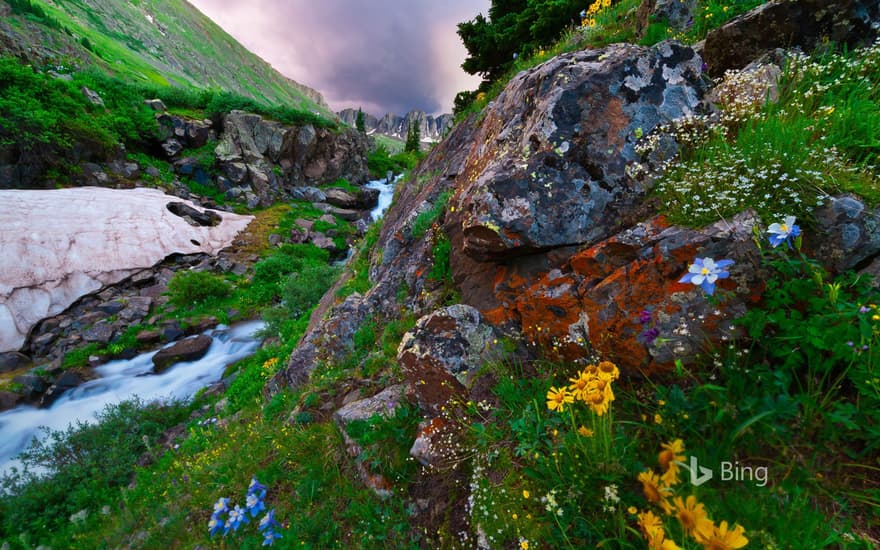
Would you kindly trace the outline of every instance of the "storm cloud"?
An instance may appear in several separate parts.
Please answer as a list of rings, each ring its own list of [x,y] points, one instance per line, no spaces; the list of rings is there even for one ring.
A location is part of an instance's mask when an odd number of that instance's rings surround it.
[[[387,112],[404,113],[415,108],[433,114],[451,111],[453,98],[458,91],[475,88],[480,80],[463,72],[459,66],[467,54],[456,33],[456,24],[488,10],[490,0],[369,0],[256,0],[245,2],[238,0],[189,0],[198,8],[248,48],[270,63],[283,74],[320,91],[334,110],[362,107],[366,112],[379,116]]]

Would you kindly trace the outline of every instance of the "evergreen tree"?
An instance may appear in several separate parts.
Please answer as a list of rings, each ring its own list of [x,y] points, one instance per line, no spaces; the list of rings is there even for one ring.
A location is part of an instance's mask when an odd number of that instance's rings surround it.
[[[356,129],[362,133],[366,133],[365,124],[365,116],[362,110],[359,107],[356,117]]]
[[[408,127],[405,149],[406,152],[416,152],[420,151],[420,129],[418,120],[413,120]]]

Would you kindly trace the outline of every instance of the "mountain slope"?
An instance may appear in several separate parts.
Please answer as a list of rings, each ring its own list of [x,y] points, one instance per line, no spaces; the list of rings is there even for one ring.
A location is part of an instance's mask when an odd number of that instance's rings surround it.
[[[247,96],[268,104],[281,104],[301,109],[330,114],[320,93],[281,75],[266,62],[249,51],[185,0],[133,0],[129,2],[102,2],[95,0],[2,0],[0,7],[0,54],[11,54],[34,63],[66,66],[99,65],[124,79],[154,84],[204,88],[219,88]]]
[[[434,117],[418,110],[413,110],[401,117],[393,113],[387,113],[380,119],[365,113],[365,128],[370,135],[374,133],[405,141],[409,126],[414,122],[419,125],[422,142],[432,143],[440,141],[451,128],[454,123],[452,114],[444,114]],[[356,123],[357,110],[349,108],[338,112],[337,115],[347,124],[354,127]]]

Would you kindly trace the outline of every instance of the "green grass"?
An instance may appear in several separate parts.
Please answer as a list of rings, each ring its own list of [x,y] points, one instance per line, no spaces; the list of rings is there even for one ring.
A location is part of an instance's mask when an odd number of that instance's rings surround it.
[[[447,191],[442,193],[435,199],[434,203],[429,209],[422,212],[413,220],[411,227],[410,234],[413,239],[417,239],[423,237],[426,233],[442,215],[445,211],[448,201],[451,196],[451,192]]]

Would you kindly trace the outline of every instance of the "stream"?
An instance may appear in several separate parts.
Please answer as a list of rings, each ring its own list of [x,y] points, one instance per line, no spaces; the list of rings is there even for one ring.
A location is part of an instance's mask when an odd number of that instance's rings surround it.
[[[226,366],[253,354],[261,343],[254,334],[265,325],[260,321],[251,321],[231,327],[220,326],[203,333],[212,336],[213,341],[206,355],[197,361],[178,363],[161,374],[152,375],[152,357],[159,349],[144,353],[132,359],[113,361],[93,369],[98,377],[64,393],[48,408],[41,409],[31,406],[22,406],[0,413],[0,476],[21,463],[15,458],[35,438],[45,434],[41,427],[62,430],[77,422],[93,422],[105,407],[137,396],[145,402],[158,400],[189,399],[200,389],[220,380]],[[389,181],[385,179],[370,181],[364,187],[379,190],[378,204],[371,212],[371,221],[379,220],[391,204],[395,185],[401,176]]]
[[[158,400],[189,399],[200,389],[220,380],[227,365],[253,354],[261,343],[254,335],[263,325],[262,321],[251,321],[231,327],[219,327],[204,332],[214,339],[205,357],[195,361],[178,363],[158,376],[150,374],[153,368],[152,357],[158,350],[147,352],[129,360],[112,361],[94,369],[98,377],[62,394],[51,407],[42,409],[24,405],[0,414],[0,476],[11,467],[21,464],[13,458],[27,447],[32,439],[41,435],[43,426],[57,430],[65,429],[72,423],[94,421],[99,413],[108,405],[117,403],[136,396],[147,402]]]

